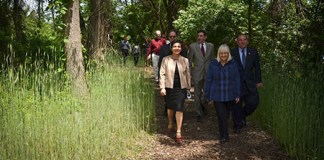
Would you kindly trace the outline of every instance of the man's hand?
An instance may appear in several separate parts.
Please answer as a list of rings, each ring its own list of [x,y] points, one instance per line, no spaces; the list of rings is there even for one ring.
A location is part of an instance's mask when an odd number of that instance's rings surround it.
[[[263,83],[258,83],[257,82],[256,87],[259,88],[263,87]]]
[[[149,54],[146,58],[147,62],[151,57],[151,54]]]
[[[166,90],[165,89],[161,89],[160,94],[161,96],[165,96],[166,94]]]
[[[190,92],[190,89],[187,89],[187,96],[186,94],[187,98],[187,99],[191,99],[192,96]]]
[[[240,99],[238,98],[236,98],[235,101],[235,103],[238,103]]]

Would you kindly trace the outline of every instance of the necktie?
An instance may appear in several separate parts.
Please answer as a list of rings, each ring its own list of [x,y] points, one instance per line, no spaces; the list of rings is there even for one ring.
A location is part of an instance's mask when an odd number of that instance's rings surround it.
[[[241,52],[242,56],[241,54],[242,59],[241,59],[243,67],[245,67],[245,54],[244,49],[241,49]]]
[[[201,47],[201,51],[203,56],[205,57],[205,53],[204,44],[202,42]]]

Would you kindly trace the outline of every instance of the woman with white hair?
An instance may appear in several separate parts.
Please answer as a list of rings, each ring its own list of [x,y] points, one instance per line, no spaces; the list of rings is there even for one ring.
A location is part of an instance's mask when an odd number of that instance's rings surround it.
[[[220,138],[220,143],[223,144],[229,140],[228,126],[227,123],[231,108],[235,106],[239,102],[240,92],[240,78],[237,65],[232,58],[230,52],[229,48],[226,44],[222,44],[219,48],[217,54],[217,58],[210,63],[208,71],[206,75],[205,90],[205,97],[207,101],[212,100],[214,104],[217,114],[219,126]]]

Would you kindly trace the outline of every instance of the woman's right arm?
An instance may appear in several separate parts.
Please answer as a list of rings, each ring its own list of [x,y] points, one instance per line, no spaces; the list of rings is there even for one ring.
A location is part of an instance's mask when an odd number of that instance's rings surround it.
[[[205,93],[205,98],[207,101],[211,100],[210,93],[211,88],[212,84],[213,76],[212,72],[213,73],[215,68],[213,66],[213,61],[212,61],[209,66],[209,68],[206,75],[205,86],[204,91],[205,91],[204,95]]]
[[[166,70],[167,69],[166,58],[163,58],[161,65],[160,72],[160,78],[159,85],[161,90],[160,91],[161,96],[165,96],[166,95],[165,84],[165,78],[166,80],[165,76]]]

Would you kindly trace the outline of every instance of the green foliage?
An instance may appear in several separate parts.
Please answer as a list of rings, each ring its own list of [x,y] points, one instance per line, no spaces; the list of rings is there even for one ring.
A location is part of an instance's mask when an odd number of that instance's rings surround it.
[[[22,25],[21,34],[23,38],[20,40],[18,38],[12,18],[13,14],[13,10],[9,10],[4,20],[9,23],[4,29],[0,31],[0,38],[6,46],[1,46],[3,47],[0,52],[1,55],[2,67],[6,67],[10,65],[18,66],[25,63],[25,61],[32,63],[37,61],[46,59],[52,61],[62,58],[64,52],[61,47],[63,43],[62,39],[62,29],[60,29],[63,23],[61,18],[60,21],[62,22],[57,24],[51,23],[52,19],[45,15],[41,20],[35,11],[29,11],[27,6],[21,13],[22,20],[21,21]],[[59,1],[55,1],[55,4],[60,4],[62,5]],[[49,8],[53,5],[50,3]],[[57,18],[61,15],[57,14]],[[62,11],[65,9],[63,7]]]
[[[128,2],[127,6],[123,3],[117,3],[117,13],[114,17],[114,35],[119,36],[115,38],[118,41],[122,39],[124,35],[128,35],[131,37],[130,42],[144,42],[145,36],[150,38],[155,36],[154,33],[155,30],[161,30],[163,35],[168,33],[169,28],[168,23],[169,19],[167,17],[167,13],[171,13],[168,15],[175,18],[179,15],[177,13],[178,9],[182,9],[187,6],[188,0],[158,0],[154,1],[148,0],[143,0],[139,1]]]
[[[285,75],[280,75],[275,72],[264,75],[264,83],[267,85],[260,91],[261,99],[261,103],[257,111],[253,117],[255,121],[264,126],[272,133],[279,143],[281,143],[290,155],[298,159],[324,159],[324,140],[323,136],[324,118],[323,99],[324,95],[322,89],[324,88],[322,80],[324,74],[322,65],[322,70],[316,74],[311,75],[302,78],[288,77],[289,73]]]
[[[197,30],[203,29],[207,31],[208,35],[208,41],[209,41],[215,44],[227,43],[233,40],[237,33],[246,32],[247,30],[247,22],[245,17],[243,16],[247,6],[242,3],[231,3],[231,1],[227,1],[225,0],[221,1],[205,0],[200,0],[196,1],[190,1],[186,10],[181,10],[179,17],[174,23],[177,28],[181,31],[180,34],[181,38],[188,41],[195,41],[196,35]]]
[[[4,1],[0,3],[1,11],[0,22],[0,51],[2,64],[15,64],[15,68],[5,67],[1,70],[0,93],[1,106],[0,115],[0,158],[9,159],[77,159],[85,157],[92,159],[108,159],[127,158],[129,149],[138,149],[120,141],[127,139],[134,142],[130,137],[137,137],[138,130],[147,130],[151,115],[152,97],[151,87],[144,79],[142,74],[129,68],[123,69],[119,67],[122,60],[120,55],[114,53],[112,57],[107,57],[107,63],[114,67],[100,66],[103,71],[87,72],[92,95],[88,102],[82,102],[72,99],[69,93],[69,84],[66,80],[65,73],[65,60],[63,46],[65,39],[63,35],[64,22],[63,17],[66,11],[66,0],[50,1],[46,11],[51,11],[55,17],[47,13],[39,18],[35,11],[30,12],[26,10],[21,13],[22,23],[22,31],[27,38],[19,42],[15,34],[13,18],[13,10],[9,7],[11,2]],[[321,81],[323,74],[323,67],[324,17],[324,5],[319,1],[301,1],[304,7],[297,14],[295,1],[277,1],[257,0],[252,3],[252,30],[250,44],[258,50],[261,56],[261,65],[263,69],[265,89],[261,91],[262,104],[255,116],[264,123],[291,155],[301,159],[323,159],[323,109],[318,107],[323,105],[323,85]],[[247,1],[237,0],[190,0],[186,9],[179,10],[179,18],[173,23],[180,32],[181,39],[191,42],[195,41],[197,29],[205,29],[208,33],[208,40],[217,46],[222,43],[228,43],[231,47],[235,46],[235,37],[240,33],[248,33],[248,6]],[[150,37],[155,29],[165,29],[167,24],[166,13],[162,0],[156,1],[142,0],[133,4],[121,5],[119,1],[112,1],[109,23],[113,29],[110,34],[115,42],[119,42],[124,35],[129,35],[132,41],[142,42],[144,37]],[[87,23],[89,18],[89,1],[81,0],[81,15]],[[187,3],[187,0],[177,0],[176,3]],[[83,32],[84,43],[86,43],[86,33]],[[109,94],[108,90],[114,90],[114,95]],[[89,62],[87,70],[92,70]],[[89,26],[85,22],[84,30]],[[131,63],[130,57],[126,66]],[[127,128],[131,131],[129,135]]]
[[[123,17],[126,23],[125,27],[123,29],[123,35],[130,35],[132,41],[136,41],[138,42],[143,41],[143,36],[144,34],[142,29],[145,28],[145,24],[144,17],[147,17],[149,13],[145,13],[141,8],[140,6],[136,5],[130,5],[126,6],[124,11],[124,15]]]
[[[25,50],[27,58],[31,58],[33,61],[40,60],[41,60],[47,57],[50,59],[48,60],[53,60],[57,58],[63,58],[64,54],[63,48],[60,46],[63,46],[63,36],[54,31],[52,25],[48,23],[43,23],[41,27],[37,27],[37,18],[32,15],[30,15],[26,20],[27,25],[29,26],[26,30],[27,40],[27,44]]]
[[[125,35],[129,35],[130,39],[128,39],[132,42],[144,42],[144,37],[150,37],[153,32],[152,30],[155,29],[159,28],[158,23],[156,18],[152,18],[156,14],[151,7],[152,6],[146,6],[148,5],[144,2],[140,2],[140,3],[125,5],[127,6],[119,6],[120,10],[117,10],[117,15],[114,16],[114,24],[113,31],[115,36],[116,34],[115,40],[118,42],[122,40],[124,36]],[[122,4],[118,4],[116,5],[120,5]]]
[[[293,75],[302,75],[306,74],[308,69],[304,70],[305,66],[310,66],[314,67],[318,66],[321,55],[319,46],[324,36],[323,30],[318,28],[323,28],[321,16],[323,11],[322,7],[315,7],[310,3],[306,5],[307,9],[313,12],[305,12],[300,16],[295,14],[295,5],[292,3],[285,3],[280,9],[280,14],[271,10],[271,5],[265,1],[253,2],[252,11],[252,33],[250,41],[251,45],[257,48],[260,54],[263,67],[271,70],[284,69]],[[181,31],[180,35],[183,39],[191,42],[196,40],[196,31],[200,29],[205,29],[208,34],[208,40],[217,46],[223,43],[226,43],[233,47],[235,46],[235,39],[238,34],[243,33],[248,34],[248,22],[247,18],[248,12],[248,5],[240,1],[227,1],[200,0],[196,1],[189,1],[189,5],[186,9],[179,12],[179,17],[174,23],[177,28]],[[314,61],[318,61],[313,65],[308,65]],[[308,54],[309,50],[312,50],[312,54]]]
[[[48,5],[47,8],[48,9],[52,9],[56,11],[57,14],[58,12],[58,15],[62,15],[61,16],[65,14],[67,10],[66,4],[67,6],[68,1],[62,0],[51,0]]]
[[[0,93],[0,153],[1,159],[138,159],[139,154],[147,144],[147,138],[152,128],[154,113],[154,92],[153,87],[143,73],[135,69],[115,66],[106,66],[88,72],[88,80],[91,91],[91,96],[84,100],[74,99],[70,92],[70,84],[65,77],[65,74],[55,69],[31,71],[30,67],[22,66],[17,70],[10,69],[6,72],[1,72],[0,88],[3,92]],[[52,68],[55,66],[50,66],[47,68]]]
[[[320,67],[323,66],[324,59],[323,58],[324,54],[323,52],[324,32],[324,3],[318,5],[311,8],[310,7],[310,12],[306,14],[308,21],[306,21],[305,25],[302,25],[300,29],[302,32],[304,36],[299,37],[301,38],[303,43],[301,47],[301,51],[302,53],[301,57],[303,66],[307,66],[303,68],[303,73],[310,73],[307,71],[312,70],[320,70]],[[313,72],[309,74],[316,74],[316,72]]]

